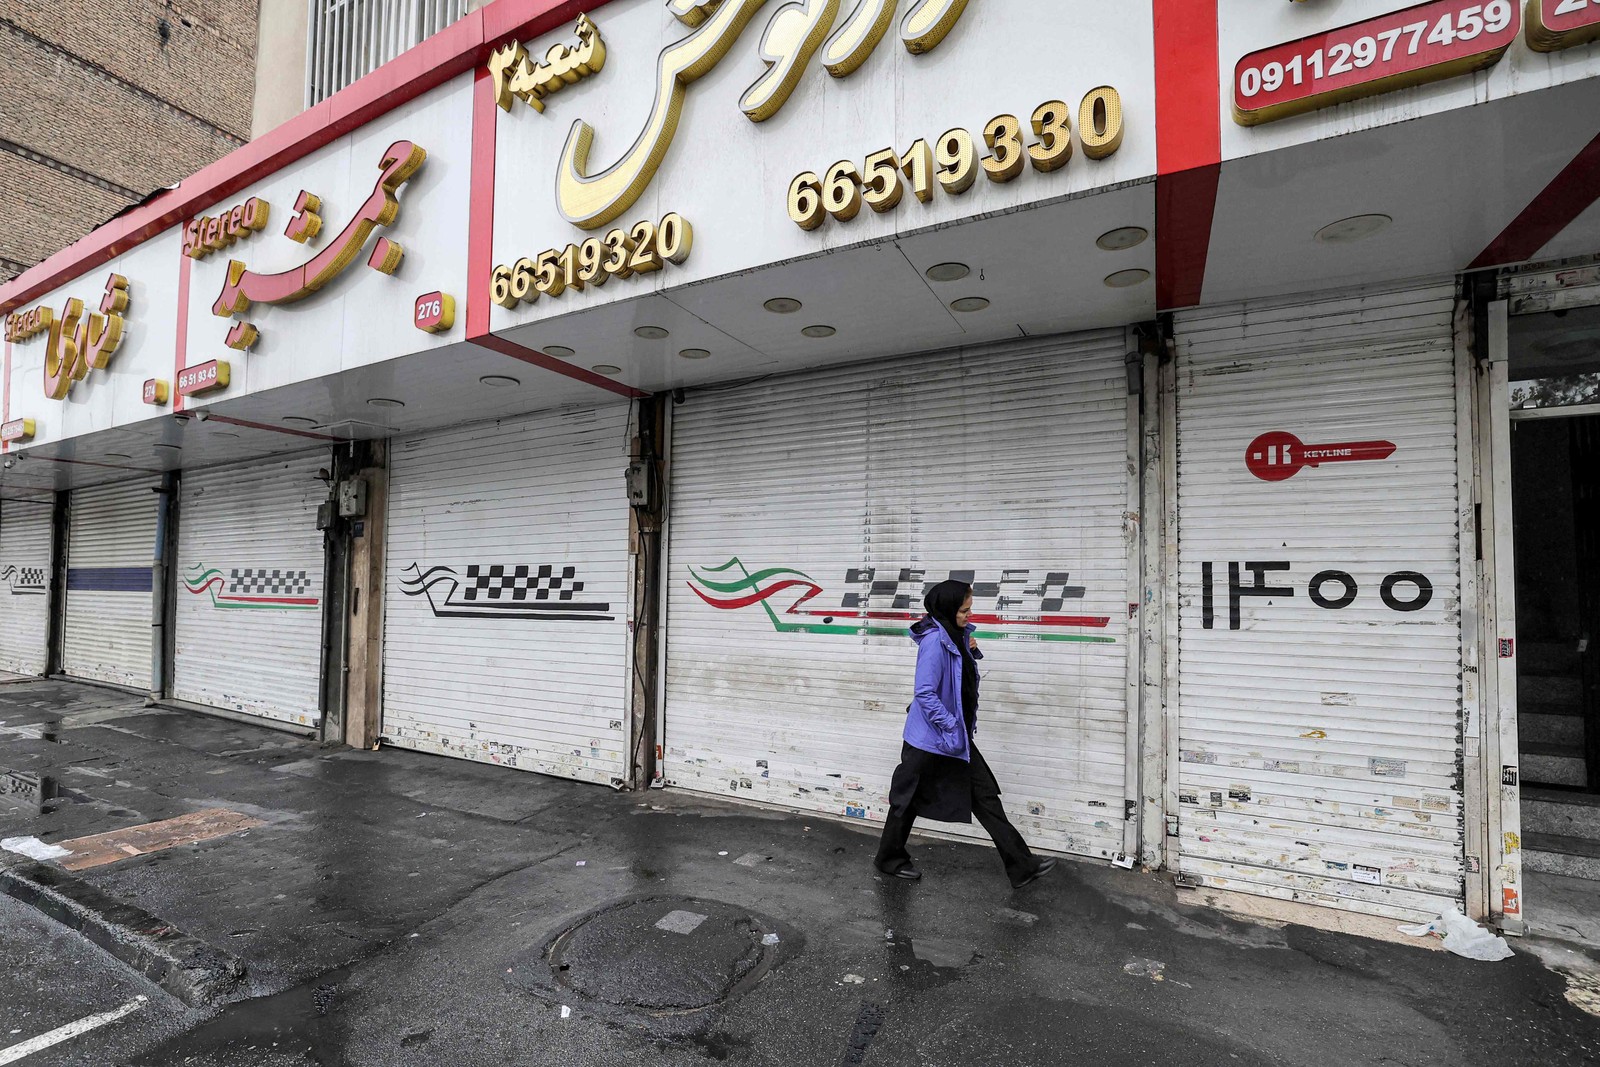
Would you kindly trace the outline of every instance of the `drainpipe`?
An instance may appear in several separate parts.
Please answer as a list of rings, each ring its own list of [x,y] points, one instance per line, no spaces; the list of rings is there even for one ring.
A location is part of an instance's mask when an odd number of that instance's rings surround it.
[[[176,511],[179,481],[176,471],[163,474],[160,487],[154,490],[158,495],[157,521],[152,568],[152,619],[150,703],[166,699],[169,681],[167,675],[169,630],[168,625],[173,548],[176,525],[173,521]]]

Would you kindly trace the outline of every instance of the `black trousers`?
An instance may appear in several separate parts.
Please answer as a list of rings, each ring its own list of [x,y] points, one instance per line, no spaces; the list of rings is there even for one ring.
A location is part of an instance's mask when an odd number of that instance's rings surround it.
[[[1009,821],[1004,812],[996,778],[974,746],[970,770],[972,814],[989,835],[999,853],[1009,880],[1014,886],[1036,870],[1038,861],[1021,835]],[[906,846],[917,815],[914,797],[903,803],[892,803],[886,819],[875,861],[878,868],[886,873],[892,873],[912,862]],[[896,770],[896,787],[901,785],[900,779],[906,763]],[[892,788],[891,796],[898,800],[905,790]]]

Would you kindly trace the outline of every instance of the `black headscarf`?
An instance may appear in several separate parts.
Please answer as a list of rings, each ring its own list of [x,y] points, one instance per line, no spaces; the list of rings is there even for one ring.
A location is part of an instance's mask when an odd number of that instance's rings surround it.
[[[971,592],[971,585],[955,580],[946,580],[933,586],[925,595],[925,607],[929,617],[938,623],[954,642],[962,657],[962,693],[963,715],[970,734],[975,724],[978,701],[978,671],[964,629],[957,625],[956,615]]]

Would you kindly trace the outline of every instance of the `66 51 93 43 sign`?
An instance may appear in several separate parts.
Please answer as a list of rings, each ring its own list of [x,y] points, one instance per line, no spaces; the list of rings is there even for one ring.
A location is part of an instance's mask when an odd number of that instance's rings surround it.
[[[1505,53],[1521,31],[1521,9],[1514,0],[1436,0],[1252,53],[1239,61],[1234,72],[1234,116],[1241,125],[1255,125],[1359,98],[1452,77],[1492,66]]]

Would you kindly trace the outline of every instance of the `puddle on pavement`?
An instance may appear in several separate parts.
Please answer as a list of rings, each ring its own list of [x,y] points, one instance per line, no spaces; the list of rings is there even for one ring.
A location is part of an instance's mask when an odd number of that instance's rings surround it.
[[[964,970],[980,958],[974,946],[957,942],[930,938],[915,939],[898,935],[891,941],[886,940],[892,971],[891,976],[915,991],[925,991],[941,987],[962,978]]]
[[[49,814],[63,804],[89,802],[92,798],[83,793],[64,786],[54,776],[15,771],[0,772],[0,797],[37,814]]]
[[[336,969],[283,992],[230,1005],[197,1028],[166,1043],[131,1062],[136,1067],[163,1067],[195,1057],[222,1063],[252,1063],[270,1054],[299,1055],[322,1067],[342,1067],[346,1062],[342,1050],[342,1039],[333,1011],[341,984],[349,977],[350,967]]]

